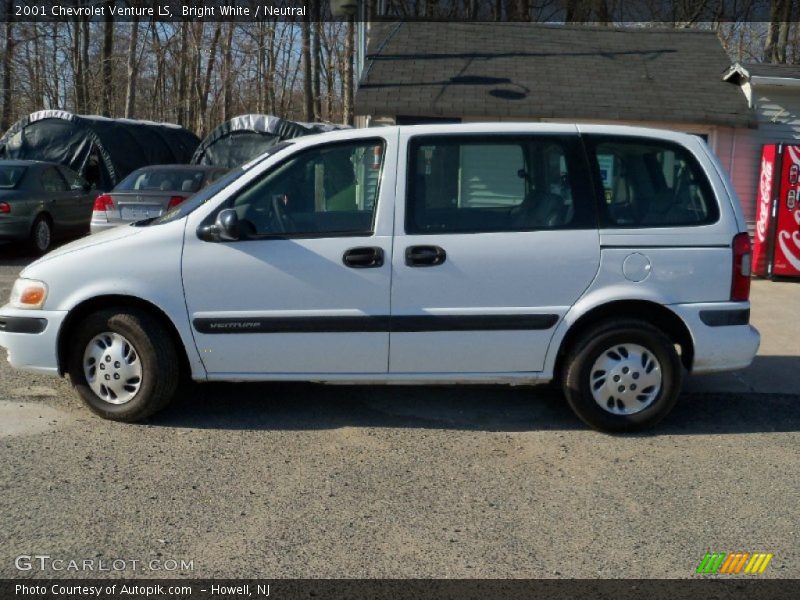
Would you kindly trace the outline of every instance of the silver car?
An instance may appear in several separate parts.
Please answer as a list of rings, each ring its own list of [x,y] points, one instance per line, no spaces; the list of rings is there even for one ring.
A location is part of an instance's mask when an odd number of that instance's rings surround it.
[[[91,222],[91,234],[124,224],[155,218],[181,203],[191,195],[226,173],[227,169],[212,166],[194,165],[157,165],[140,168],[134,171],[122,181],[110,192],[98,196],[95,201]]]

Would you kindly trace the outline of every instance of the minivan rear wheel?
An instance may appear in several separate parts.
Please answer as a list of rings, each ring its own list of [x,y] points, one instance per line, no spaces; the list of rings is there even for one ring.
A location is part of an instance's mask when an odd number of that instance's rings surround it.
[[[613,432],[642,430],[653,426],[666,416],[675,405],[682,385],[683,369],[674,345],[663,332],[645,321],[634,319],[612,319],[596,325],[579,339],[568,355],[562,379],[564,393],[571,408],[585,423],[599,430]]]
[[[68,373],[73,386],[90,409],[103,418],[126,422],[134,422],[147,418],[165,407],[176,395],[180,380],[180,371],[177,351],[168,333],[159,321],[146,312],[133,308],[104,309],[87,317],[75,327],[69,344]]]

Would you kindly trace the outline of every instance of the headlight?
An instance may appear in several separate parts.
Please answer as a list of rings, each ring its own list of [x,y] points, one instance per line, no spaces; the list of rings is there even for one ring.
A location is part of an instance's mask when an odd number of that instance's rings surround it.
[[[25,279],[17,279],[14,284],[11,292],[10,303],[14,308],[23,309],[38,309],[42,308],[47,297],[48,289],[47,285],[43,282],[35,280]]]

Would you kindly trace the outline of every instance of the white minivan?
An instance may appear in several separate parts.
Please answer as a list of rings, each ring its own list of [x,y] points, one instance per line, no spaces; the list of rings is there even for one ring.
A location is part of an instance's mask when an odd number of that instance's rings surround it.
[[[750,242],[739,202],[721,165],[700,137],[660,130],[594,125],[496,123],[482,124],[405,126],[339,131],[285,142],[227,175],[163,216],[95,235],[56,250],[24,269],[0,315],[0,341],[12,366],[68,377],[86,404],[102,418],[137,422],[167,405],[184,381],[258,381],[297,380],[336,383],[481,383],[530,384],[558,381],[575,413],[589,425],[607,431],[637,430],[658,422],[675,405],[685,373],[705,373],[749,366],[759,346],[759,334],[749,323]]]

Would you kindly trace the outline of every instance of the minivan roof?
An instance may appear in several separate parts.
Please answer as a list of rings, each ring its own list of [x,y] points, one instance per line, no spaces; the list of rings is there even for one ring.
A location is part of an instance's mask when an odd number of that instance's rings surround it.
[[[382,126],[342,130],[321,133],[293,139],[291,143],[301,147],[315,144],[322,141],[332,141],[364,138],[370,135],[391,136],[400,133],[421,134],[484,133],[561,133],[565,134],[574,133],[620,135],[666,139],[684,143],[697,137],[692,134],[666,129],[620,125],[579,123],[530,122],[469,122],[471,123],[403,125],[399,126]]]

